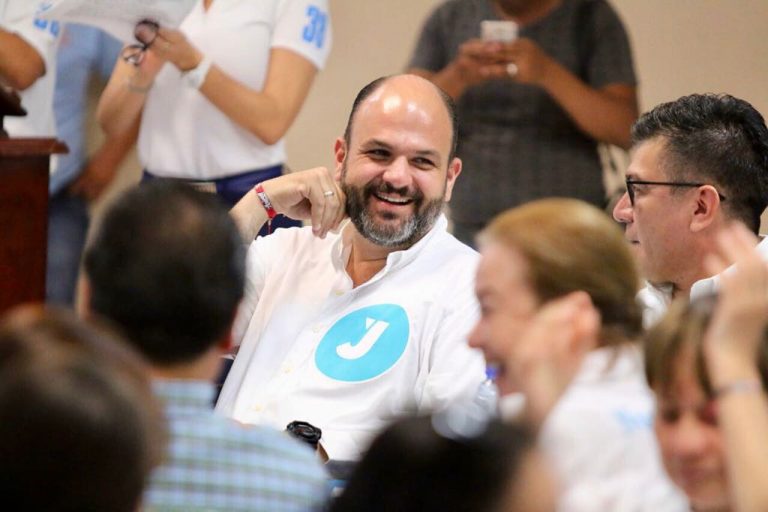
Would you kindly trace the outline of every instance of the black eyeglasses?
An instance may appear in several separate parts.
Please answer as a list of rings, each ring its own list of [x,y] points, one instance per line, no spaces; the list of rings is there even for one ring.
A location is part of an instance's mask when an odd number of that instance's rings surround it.
[[[140,65],[144,58],[146,51],[154,42],[157,37],[159,28],[159,24],[153,20],[145,19],[137,23],[134,32],[134,36],[139,43],[126,46],[121,52],[121,56],[123,60],[135,66]]]
[[[635,180],[627,177],[625,180],[627,192],[631,205],[634,206],[635,202],[635,192],[634,185],[641,185],[668,186],[675,187],[683,187],[694,188],[703,186],[708,184],[704,183],[680,182],[647,181],[645,180]],[[725,201],[726,198],[718,191],[718,195],[721,201]]]

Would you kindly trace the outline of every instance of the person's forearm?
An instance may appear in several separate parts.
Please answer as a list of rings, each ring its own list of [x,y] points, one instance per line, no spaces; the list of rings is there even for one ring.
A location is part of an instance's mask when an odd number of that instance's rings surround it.
[[[253,134],[266,144],[271,145],[280,140],[293,119],[286,116],[277,98],[267,93],[258,93],[230,77],[214,64],[211,68],[201,89],[202,93],[223,113],[231,120]]]
[[[268,221],[268,215],[254,189],[251,189],[230,211],[230,215],[234,218],[244,242],[249,243],[253,241],[261,228]]]
[[[111,77],[99,100],[97,111],[97,118],[104,132],[111,137],[119,137],[132,130],[139,123],[146,99],[147,94],[155,78],[138,72],[132,65],[126,63],[119,59]]]
[[[25,90],[46,73],[46,68],[44,60],[37,50],[17,34],[0,29],[0,81],[16,90]]]
[[[138,133],[139,123],[139,119],[137,119],[133,127],[123,133],[112,136],[107,136],[101,145],[91,158],[91,161],[107,167],[111,169],[116,169],[122,162],[136,141]]]
[[[768,509],[768,488],[763,480],[768,472],[768,444],[756,440],[768,439],[768,400],[765,393],[760,390],[760,375],[754,365],[747,362],[740,364],[723,361],[728,358],[723,357],[711,368],[713,385],[717,389],[731,389],[721,394],[718,399],[718,421],[723,434],[725,453],[735,506],[734,510],[741,512],[762,512]],[[759,387],[754,389],[749,385]]]
[[[765,442],[757,441],[768,439],[768,401],[763,393],[734,393],[719,400],[719,420],[724,433],[730,479],[733,486],[733,493],[736,506],[735,510],[742,512],[762,512],[768,510],[768,488],[765,484],[765,477],[768,473],[768,447]]]
[[[308,93],[316,72],[314,65],[302,57],[288,50],[278,49],[272,50],[269,70],[263,91],[253,90],[227,74],[213,63],[200,90],[211,103],[234,122],[252,133],[266,144],[275,144],[283,137],[295,119]]]
[[[628,149],[630,145],[630,134],[632,125],[638,117],[638,109],[634,87],[627,85],[610,85],[600,90],[590,87],[561,65],[553,63],[541,85],[566,112],[580,130],[598,141],[612,144]]]

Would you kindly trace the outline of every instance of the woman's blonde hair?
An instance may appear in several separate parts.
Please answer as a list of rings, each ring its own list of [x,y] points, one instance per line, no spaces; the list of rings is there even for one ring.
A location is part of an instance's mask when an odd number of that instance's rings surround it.
[[[612,345],[637,338],[642,328],[642,313],[636,298],[640,282],[633,258],[618,226],[599,209],[579,200],[556,198],[535,201],[507,211],[497,216],[478,237],[480,245],[497,243],[519,252],[527,262],[529,283],[542,303],[580,290],[587,292],[601,315],[602,324],[601,345]]]

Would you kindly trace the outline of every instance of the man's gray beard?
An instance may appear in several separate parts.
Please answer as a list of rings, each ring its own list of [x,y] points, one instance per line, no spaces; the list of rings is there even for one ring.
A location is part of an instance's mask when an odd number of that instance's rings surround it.
[[[434,199],[426,204],[425,208],[421,212],[416,211],[398,228],[378,224],[370,215],[368,209],[364,207],[359,214],[351,218],[352,222],[363,237],[377,245],[390,248],[403,247],[410,247],[423,237],[433,226],[442,209],[443,203],[442,199]]]
[[[427,203],[422,210],[419,198],[414,199],[414,212],[400,228],[379,225],[370,214],[367,207],[371,194],[370,189],[376,188],[372,183],[361,188],[348,185],[346,181],[346,164],[342,170],[342,177],[341,186],[346,198],[345,205],[345,211],[358,231],[363,237],[377,245],[390,248],[410,247],[420,239],[431,229],[440,213],[444,202],[442,198],[435,199]],[[423,195],[418,196],[423,200]]]

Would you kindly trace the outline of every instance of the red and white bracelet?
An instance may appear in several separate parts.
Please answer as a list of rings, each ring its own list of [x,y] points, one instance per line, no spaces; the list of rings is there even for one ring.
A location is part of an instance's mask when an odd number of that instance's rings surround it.
[[[267,229],[268,233],[271,233],[271,223],[273,219],[277,216],[277,212],[274,208],[261,183],[254,188],[254,189],[260,201],[266,212],[268,217],[267,224]]]

